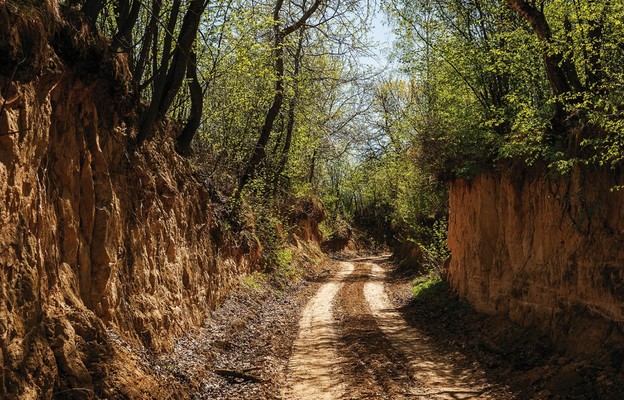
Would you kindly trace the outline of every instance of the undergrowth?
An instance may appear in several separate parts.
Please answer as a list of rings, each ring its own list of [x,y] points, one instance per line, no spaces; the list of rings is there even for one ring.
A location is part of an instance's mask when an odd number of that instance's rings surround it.
[[[412,282],[412,293],[414,298],[420,300],[431,298],[431,297],[440,293],[448,288],[448,284],[442,279],[440,275],[436,274],[430,274],[428,275],[422,276],[415,278]]]
[[[252,290],[256,292],[262,292],[266,291],[269,287],[269,281],[266,273],[258,271],[246,275],[243,277],[242,282],[243,286]]]
[[[439,275],[433,273],[431,274],[422,276],[415,278],[412,282],[412,286],[413,301],[422,304],[427,304],[427,308],[436,311],[430,315],[433,318],[439,318],[443,316],[450,319],[458,318],[463,315],[472,308],[468,302],[460,298],[453,293],[447,281]]]

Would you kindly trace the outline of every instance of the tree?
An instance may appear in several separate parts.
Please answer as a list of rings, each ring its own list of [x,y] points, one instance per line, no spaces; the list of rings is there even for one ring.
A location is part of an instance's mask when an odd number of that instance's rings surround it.
[[[189,7],[183,19],[175,48],[170,56],[169,51],[169,45],[165,45],[163,59],[153,84],[154,88],[149,106],[143,114],[136,141],[141,144],[153,131],[155,123],[165,117],[181,87],[191,58],[192,47],[196,39],[201,17],[207,5],[207,0],[191,0]],[[175,26],[175,17],[180,7],[180,0],[175,0],[170,18],[170,27]],[[192,123],[186,127],[194,130],[185,134],[184,140],[190,142],[188,137],[192,138],[199,124]],[[170,28],[167,33],[168,41],[173,40]],[[194,92],[197,88],[197,81],[192,79],[195,85]],[[172,62],[167,63],[170,57]],[[196,65],[191,68],[196,70]]]
[[[281,109],[284,97],[284,47],[286,38],[294,32],[302,28],[309,18],[314,14],[321,4],[323,0],[314,0],[313,4],[306,10],[300,18],[290,25],[286,27],[282,27],[281,17],[280,13],[283,5],[283,0],[276,0],[273,10],[273,24],[274,56],[275,62],[274,66],[275,80],[275,85],[273,101],[266,115],[264,122],[260,131],[260,135],[247,164],[245,171],[242,175],[239,182],[238,193],[240,193],[244,187],[255,174],[258,167],[266,157],[266,146],[269,140],[274,123]],[[304,1],[302,9],[306,6]]]

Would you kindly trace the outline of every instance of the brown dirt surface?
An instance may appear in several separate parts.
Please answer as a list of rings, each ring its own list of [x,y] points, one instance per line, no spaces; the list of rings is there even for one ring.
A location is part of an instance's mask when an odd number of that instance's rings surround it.
[[[310,303],[324,315],[316,318],[317,326],[304,322],[308,317],[305,311],[300,324],[300,336],[305,329],[311,337],[316,337],[317,344],[310,343],[308,347],[294,351],[289,372],[295,367],[307,367],[315,378],[308,379],[303,389],[299,388],[300,381],[296,379],[288,381],[285,399],[329,398],[334,399],[489,399],[503,400],[515,398],[505,385],[489,381],[483,371],[457,352],[450,354],[437,348],[427,334],[408,325],[390,300],[385,290],[386,282],[386,271],[378,265],[385,257],[354,259],[351,263],[341,263],[343,273],[337,276],[334,285],[341,285],[336,296],[336,286],[329,296],[321,293],[333,283],[326,283]],[[335,386],[340,386],[342,391],[332,391],[318,376],[332,378]],[[410,290],[409,286],[398,285],[391,288],[401,291]],[[325,353],[320,355],[315,351],[315,347],[322,347]],[[355,272],[344,272],[354,264]],[[340,363],[340,372],[336,373],[336,363]],[[317,304],[321,300],[325,301],[325,307]],[[324,330],[334,331],[329,336]],[[329,357],[334,363],[324,362]],[[337,341],[332,344],[337,331]]]
[[[508,388],[507,398],[522,400],[556,399],[585,400],[593,399],[612,400],[624,398],[624,376],[621,370],[621,360],[583,359],[566,353],[545,336],[536,330],[520,326],[500,316],[491,316],[476,312],[465,302],[458,298],[444,282],[435,285],[415,299],[411,293],[413,276],[404,270],[396,269],[391,263],[384,263],[389,272],[386,290],[392,302],[410,326],[428,336],[432,345],[436,347],[440,356],[451,358],[459,356],[464,360],[464,365],[471,365],[482,373],[491,385]]]
[[[501,319],[477,313],[453,295],[444,283],[434,285],[415,299],[412,294],[413,276],[398,269],[384,257],[368,257],[348,261],[327,263],[299,283],[279,289],[271,285],[238,290],[216,311],[202,328],[179,340],[171,354],[143,355],[143,362],[166,382],[181,389],[178,398],[207,399],[282,399],[287,400],[306,399],[487,399],[491,400],[532,399],[620,399],[624,393],[623,379],[614,367],[570,357],[556,351],[551,343],[537,333]]]
[[[292,345],[298,333],[298,322],[301,312],[307,301],[333,272],[335,264],[323,264],[310,270],[301,282],[280,288],[265,284],[258,288],[242,287],[225,301],[211,316],[202,328],[195,330],[177,341],[173,353],[148,356],[146,361],[165,379],[172,379],[185,388],[178,398],[222,400],[245,399],[275,399],[280,398]]]
[[[329,400],[341,398],[346,389],[340,372],[340,367],[344,362],[337,348],[338,336],[332,309],[333,300],[349,278],[354,269],[353,263],[347,262],[340,262],[338,272],[322,286],[307,304],[302,313],[299,323],[299,334],[293,345],[293,351],[288,368],[287,384],[284,390],[283,397],[287,399],[298,399],[303,400],[312,398]]]
[[[385,289],[386,285],[386,270],[378,264],[374,263],[371,270],[371,277],[364,287],[364,296],[371,308],[372,313],[384,335],[390,339],[394,346],[406,356],[417,384],[409,393],[412,397],[443,399],[486,399],[499,400],[511,398],[504,386],[491,383],[480,368],[470,363],[458,352],[448,353],[441,351],[432,340],[430,336],[415,326],[409,326],[389,299]]]
[[[343,365],[342,374],[348,382],[349,391],[346,398],[353,399],[364,399],[389,397],[395,399],[405,398],[404,395],[408,387],[415,385],[410,375],[408,360],[404,355],[396,351],[380,329],[372,314],[369,306],[363,297],[363,290],[365,283],[369,281],[371,268],[370,264],[358,263],[356,271],[346,280],[345,285],[340,292],[335,305],[335,312],[341,334],[340,350],[346,356],[346,361]]]

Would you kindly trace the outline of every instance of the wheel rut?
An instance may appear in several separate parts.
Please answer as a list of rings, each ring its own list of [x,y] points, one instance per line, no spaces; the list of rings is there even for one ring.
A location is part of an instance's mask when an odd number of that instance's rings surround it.
[[[298,399],[302,400],[313,399],[324,399],[331,400],[341,398],[345,391],[344,382],[340,376],[340,367],[342,360],[336,348],[338,337],[335,327],[335,321],[332,314],[332,303],[334,298],[343,285],[343,280],[353,272],[355,266],[351,263],[343,262],[339,271],[330,281],[322,285],[318,292],[307,304],[303,311],[299,324],[299,334],[293,345],[293,352],[288,365],[288,371],[287,386],[283,393],[283,399]]]
[[[486,393],[489,389],[488,385],[470,371],[457,366],[450,360],[444,358],[430,342],[428,337],[407,324],[401,315],[392,305],[384,289],[385,270],[377,264],[370,264],[371,270],[371,278],[364,286],[363,290],[365,298],[380,329],[391,342],[393,347],[407,357],[413,377],[417,384],[409,391],[410,398],[453,399],[491,399]]]
[[[410,374],[408,359],[402,354],[396,351],[389,340],[380,329],[368,305],[363,296],[363,288],[370,278],[371,264],[356,264],[356,271],[348,277],[336,298],[335,306],[335,315],[337,319],[340,332],[340,340],[339,349],[345,360],[342,366],[342,373],[348,384],[349,389],[344,398],[350,399],[390,398],[395,399],[405,399],[405,390],[413,384]]]

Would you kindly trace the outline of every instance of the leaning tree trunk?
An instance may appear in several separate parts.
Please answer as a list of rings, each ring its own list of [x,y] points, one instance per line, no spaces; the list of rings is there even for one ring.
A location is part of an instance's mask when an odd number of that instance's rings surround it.
[[[296,108],[299,95],[299,82],[298,82],[301,62],[305,28],[300,30],[297,46],[294,57],[293,77],[294,85],[294,94],[289,103],[286,128],[286,135],[279,162],[273,178],[274,193],[276,191],[279,183],[280,177],[284,170],[288,162],[290,149],[292,142],[294,129]]]
[[[191,51],[196,38],[201,17],[207,5],[207,0],[192,0],[182,22],[175,49],[173,53],[173,57],[166,74],[160,72],[166,71],[167,52],[163,52],[163,63],[157,79],[154,83],[154,93],[150,105],[145,113],[139,129],[137,140],[137,144],[141,144],[144,140],[148,138],[154,128],[154,124],[163,118],[171,106],[183,83]]]
[[[578,78],[578,74],[574,65],[561,51],[553,51],[544,49],[542,56],[547,77],[554,96],[559,98],[563,95],[571,94],[583,90],[582,86]],[[552,44],[552,32],[547,20],[542,10],[538,9],[531,3],[525,0],[506,0],[507,4],[529,23],[538,39],[545,44]],[[560,123],[565,119],[566,115],[563,104],[559,99],[555,104],[555,121]]]

